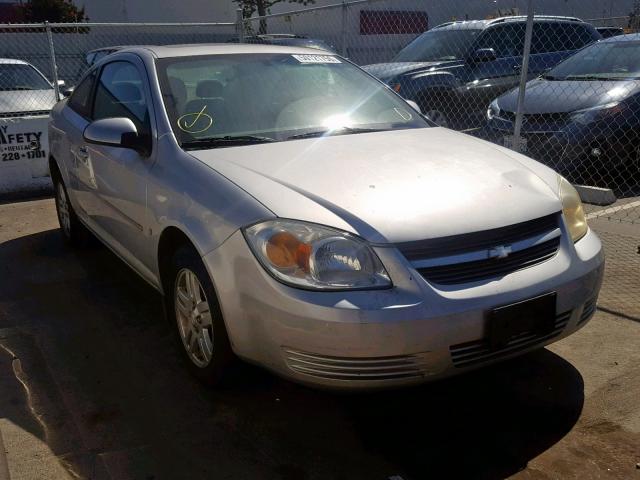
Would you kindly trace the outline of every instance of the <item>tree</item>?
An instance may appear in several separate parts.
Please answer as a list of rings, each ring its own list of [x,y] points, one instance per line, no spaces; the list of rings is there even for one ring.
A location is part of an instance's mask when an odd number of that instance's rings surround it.
[[[242,8],[243,18],[251,18],[257,10],[258,16],[262,16],[267,15],[271,7],[276,4],[282,2],[294,3],[304,5],[304,6],[315,3],[315,0],[232,0]],[[259,34],[265,34],[267,27],[266,22],[264,19],[260,21]]]
[[[74,5],[71,0],[30,0],[22,6],[22,16],[25,22],[30,23],[40,23],[45,21],[58,23],[79,22],[88,20],[84,8],[79,8]]]

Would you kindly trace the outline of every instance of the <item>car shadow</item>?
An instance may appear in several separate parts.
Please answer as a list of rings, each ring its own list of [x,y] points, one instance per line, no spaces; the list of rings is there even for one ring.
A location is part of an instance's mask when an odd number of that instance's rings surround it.
[[[187,372],[171,327],[163,319],[160,296],[101,245],[74,251],[63,244],[56,229],[15,239],[0,245],[0,346],[11,355],[0,356],[0,384],[12,389],[7,401],[0,400],[0,415],[44,441],[65,466],[83,478],[164,478],[385,479],[397,474],[406,480],[429,478],[503,478],[526,468],[527,462],[552,446],[571,430],[581,413],[584,399],[582,376],[569,362],[546,350],[448,380],[414,388],[370,393],[346,394],[319,391],[290,383],[252,366],[240,365],[227,385],[213,390],[199,384]],[[21,360],[21,378],[5,378],[15,374],[7,362]]]

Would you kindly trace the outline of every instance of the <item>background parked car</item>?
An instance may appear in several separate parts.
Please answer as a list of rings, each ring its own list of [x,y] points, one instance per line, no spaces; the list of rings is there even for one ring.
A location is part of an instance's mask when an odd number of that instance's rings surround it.
[[[367,71],[381,79],[402,96],[416,101],[424,113],[440,125],[462,130],[484,125],[484,114],[490,101],[519,83],[526,24],[526,17],[518,16],[486,20],[452,22],[440,25],[422,34],[407,46],[389,63],[376,64],[364,67]],[[601,38],[593,26],[576,18],[535,16],[528,74],[533,78],[572,54],[578,49]]]
[[[38,183],[38,179],[48,176],[47,160],[48,156],[47,124],[50,111],[57,101],[53,84],[37,69],[26,61],[11,59],[0,59],[0,192],[18,185],[25,186]]]
[[[637,174],[640,142],[640,33],[609,38],[588,47],[561,63],[541,77],[527,83],[522,130],[526,148],[529,155],[552,166],[576,181],[587,178],[609,184],[612,174],[603,174],[605,169],[624,178],[633,173]],[[489,136],[498,141],[509,137],[513,131],[518,92],[515,88],[492,102],[487,112]]]

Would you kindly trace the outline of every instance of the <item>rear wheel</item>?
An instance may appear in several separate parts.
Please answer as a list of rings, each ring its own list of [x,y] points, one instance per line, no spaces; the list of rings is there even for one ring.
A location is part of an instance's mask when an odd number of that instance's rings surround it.
[[[184,246],[178,249],[173,257],[171,267],[171,290],[166,292],[168,303],[168,316],[175,326],[179,342],[190,369],[197,378],[209,384],[218,384],[229,370],[234,358],[215,291],[212,283],[199,255],[192,247]]]
[[[81,223],[77,216],[69,199],[67,191],[59,172],[55,172],[52,176],[55,190],[55,202],[57,214],[61,231],[64,238],[68,243],[77,246],[85,245],[89,237],[89,232],[85,226]]]

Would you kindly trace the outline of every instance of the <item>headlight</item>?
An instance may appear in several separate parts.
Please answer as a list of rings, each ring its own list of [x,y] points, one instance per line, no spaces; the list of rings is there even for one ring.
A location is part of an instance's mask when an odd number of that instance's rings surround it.
[[[561,199],[563,207],[563,213],[569,232],[574,243],[583,237],[587,233],[588,227],[582,203],[579,195],[575,188],[563,177],[558,176],[559,195]]]
[[[489,106],[487,112],[487,119],[491,121],[494,117],[498,117],[500,114],[500,109],[498,105],[497,99],[496,98]]]
[[[612,114],[621,111],[624,107],[618,102],[612,102],[610,103],[596,106],[580,110],[573,112],[571,117],[572,121],[585,125],[593,121],[594,117],[600,114]]]
[[[371,289],[391,287],[391,282],[388,274],[377,256],[365,241],[349,233],[318,225],[291,220],[277,219],[257,224],[245,229],[244,234],[253,253],[266,270],[279,281],[296,287],[323,290]]]

